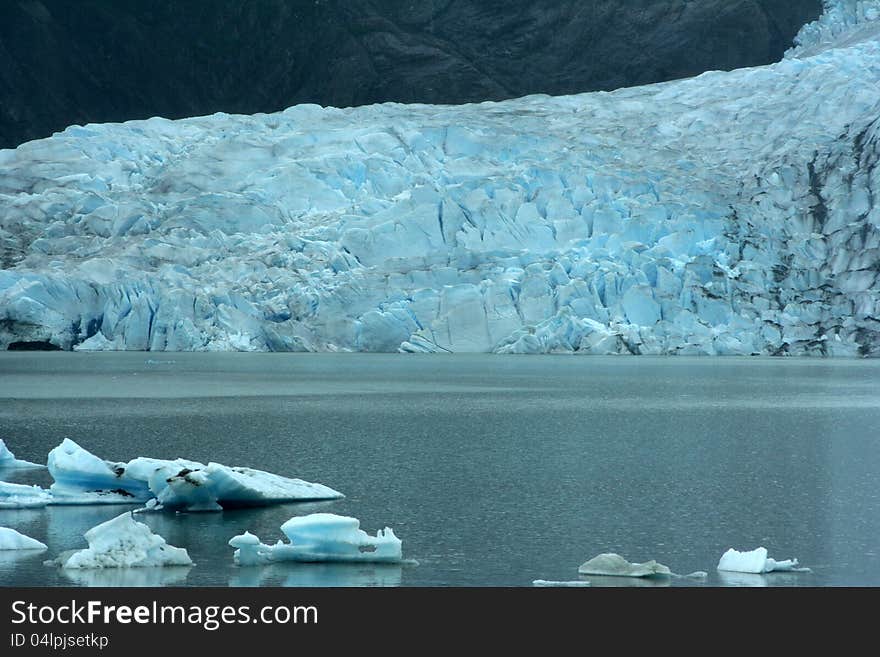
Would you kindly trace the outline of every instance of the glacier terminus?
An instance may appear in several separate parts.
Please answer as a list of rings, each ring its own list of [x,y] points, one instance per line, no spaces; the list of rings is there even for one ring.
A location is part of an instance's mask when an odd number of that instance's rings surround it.
[[[791,51],[777,64],[610,92],[452,106],[387,104],[347,109],[302,105],[274,114],[208,116],[174,121],[161,119],[79,126],[0,154],[0,348],[40,345],[68,350],[192,350],[880,356],[880,215],[874,199],[880,178],[880,1],[834,0],[817,23],[805,26]]]

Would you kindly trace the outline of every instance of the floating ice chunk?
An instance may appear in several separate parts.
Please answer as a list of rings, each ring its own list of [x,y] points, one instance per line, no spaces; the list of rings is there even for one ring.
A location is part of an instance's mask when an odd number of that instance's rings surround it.
[[[165,566],[189,566],[193,564],[186,550],[168,545],[164,538],[152,532],[148,526],[134,520],[131,512],[126,512],[89,530],[84,535],[89,544],[89,548],[68,553],[58,558],[54,563],[66,569],[150,567]]]
[[[124,344],[119,340],[109,340],[100,332],[78,344],[73,346],[73,351],[111,351],[124,350]]]
[[[614,553],[605,553],[597,556],[581,565],[578,570],[579,574],[622,577],[668,577],[672,574],[669,568],[652,560],[645,563],[631,563],[621,556]]]
[[[558,587],[565,588],[586,587],[590,587],[590,582],[585,580],[561,581],[557,581],[539,580],[541,579],[532,581],[533,587]]]
[[[262,561],[259,552],[261,547],[267,547],[260,542],[259,538],[246,531],[244,534],[233,537],[228,543],[232,547],[237,549],[233,556],[236,563],[242,566],[251,566],[260,564]]]
[[[193,471],[205,468],[205,464],[184,459],[167,460],[144,457],[138,457],[124,464],[126,477],[145,483],[150,492],[157,497],[167,485],[169,479],[184,471]]]
[[[50,490],[52,504],[140,503],[159,500],[150,506],[150,510],[218,510],[222,508],[264,505],[294,501],[330,500],[344,497],[341,493],[323,485],[243,467],[230,467],[215,463],[204,464],[184,459],[169,460],[140,457],[125,463],[113,463],[101,459],[68,438],[49,453],[48,470],[55,480]]]
[[[402,542],[389,527],[377,531],[376,537],[372,537],[360,528],[360,521],[355,518],[326,513],[317,513],[306,516],[291,518],[280,527],[291,542],[293,548],[310,552],[320,560],[356,560],[397,562],[401,560]]]
[[[17,459],[13,453],[7,447],[3,439],[0,439],[0,469],[7,468],[42,468],[46,466],[34,463],[28,461]]]
[[[768,550],[762,546],[752,551],[740,552],[732,548],[725,552],[718,564],[717,569],[723,571],[760,574],[778,571],[790,571],[803,572],[809,569],[798,568],[798,559],[778,561],[768,557]]]
[[[142,500],[123,490],[110,491],[106,490],[92,491],[84,491],[62,487],[55,487],[51,490],[47,490],[35,485],[28,485],[0,482],[0,509],[17,509],[38,508],[50,505],[90,505],[113,504],[140,504]]]
[[[186,469],[167,479],[164,488],[158,493],[157,498],[162,507],[167,509],[212,510],[223,508],[266,505],[294,501],[308,501],[340,499],[342,494],[324,485],[284,477],[255,469],[239,467],[230,467],[210,462],[204,469],[191,471]]]
[[[273,546],[264,544],[256,537],[248,533],[233,537],[228,543],[235,548],[234,559],[237,564],[245,566],[281,561],[322,562],[332,561],[349,562],[402,563],[402,541],[396,537],[392,529],[387,527],[374,537],[361,530],[359,519],[326,513],[316,513],[305,516],[291,518],[280,527],[291,543],[279,541]]]
[[[20,533],[13,529],[5,527],[0,527],[0,550],[44,550],[48,547],[41,542]]]
[[[709,574],[705,571],[695,571],[688,574],[680,576],[683,578],[690,579],[707,579]]]
[[[125,464],[107,462],[89,452],[70,439],[65,439],[60,445],[49,452],[47,464],[50,473],[55,481],[50,488],[56,503],[78,504],[83,503],[131,503],[144,502],[152,496],[146,481],[127,476]]]
[[[36,508],[44,507],[52,502],[52,496],[47,490],[35,485],[27,485],[4,482],[0,481],[0,509],[13,509]]]

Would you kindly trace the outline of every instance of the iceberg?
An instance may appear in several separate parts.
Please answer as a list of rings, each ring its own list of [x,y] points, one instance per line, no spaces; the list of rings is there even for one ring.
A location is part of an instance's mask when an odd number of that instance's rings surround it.
[[[324,485],[285,477],[250,468],[230,467],[215,463],[204,464],[184,459],[168,460],[140,457],[127,462],[108,462],[96,456],[70,439],[66,439],[48,454],[48,469],[54,480],[48,491],[40,487],[0,482],[0,508],[25,508],[51,505],[146,504],[146,510],[188,510],[192,511],[267,505],[288,502],[342,499],[342,494]]]
[[[762,546],[752,551],[740,552],[732,548],[725,552],[722,556],[717,567],[718,571],[758,574],[783,571],[809,572],[809,569],[799,568],[798,559],[778,561],[768,557],[768,550]]]
[[[0,482],[0,508],[31,508],[49,505],[146,504],[145,510],[193,511],[268,505],[288,502],[342,499],[342,494],[324,485],[285,477],[246,467],[230,467],[215,463],[204,464],[184,459],[168,460],[140,457],[127,462],[110,462],[99,458],[70,439],[66,439],[50,452],[48,458],[48,469],[55,482],[46,490],[40,487]]]
[[[39,486],[33,485],[17,484],[8,482],[0,481],[0,509],[13,509],[42,508],[52,503],[53,499],[52,494]]]
[[[291,518],[280,527],[291,543],[279,541],[274,545],[263,544],[257,537],[248,532],[231,538],[228,544],[235,549],[234,556],[235,563],[242,566],[250,566],[283,561],[312,562],[349,562],[402,563],[402,541],[396,537],[392,529],[387,527],[378,531],[375,537],[360,529],[360,521],[355,518],[326,513],[316,513],[305,516]]]
[[[67,553],[62,555],[51,564],[67,569],[122,568],[149,567],[190,566],[194,565],[185,549],[168,545],[163,537],[156,534],[146,525],[133,519],[132,512],[126,512],[89,530],[84,535],[89,544],[88,548]]]
[[[0,527],[0,551],[15,550],[44,550],[48,547],[41,542],[20,533],[13,529],[5,527]]]
[[[155,509],[188,510],[193,511],[268,505],[293,501],[314,501],[340,499],[342,494],[326,486],[297,479],[291,479],[263,471],[240,467],[230,467],[215,463],[210,463],[200,469],[186,468],[167,478],[157,495],[158,505]]]
[[[833,0],[818,23],[805,26],[790,54],[775,64],[614,91],[452,106],[386,104],[351,108],[299,105],[274,114],[209,116],[81,126],[1,152],[0,156],[0,282],[0,349],[22,342],[48,343],[64,349],[178,351],[362,351],[713,355],[880,356],[880,283],[876,263],[880,240],[880,208],[872,201],[880,183],[880,4],[875,0]]]
[[[42,468],[46,466],[40,464],[18,459],[15,456],[6,445],[4,440],[0,438],[0,471],[7,468],[11,469],[24,468]]]
[[[672,574],[669,568],[653,560],[643,563],[632,563],[616,553],[605,553],[597,556],[581,565],[578,569],[579,574],[588,575],[641,578],[646,577],[670,577]]]

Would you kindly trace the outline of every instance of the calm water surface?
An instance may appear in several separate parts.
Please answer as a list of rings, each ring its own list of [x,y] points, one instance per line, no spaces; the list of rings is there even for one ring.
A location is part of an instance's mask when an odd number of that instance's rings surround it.
[[[47,553],[0,553],[0,586],[122,585],[303,586],[423,585],[529,586],[534,579],[577,580],[577,565],[599,553],[613,550],[636,562],[654,558],[678,572],[709,571],[708,581],[672,580],[671,585],[880,586],[880,363],[873,361],[750,359],[354,355],[1,353],[0,358],[0,435],[20,458],[45,462],[46,453],[66,436],[109,461],[124,461],[140,455],[244,465],[324,483],[347,494],[343,501],[213,513],[139,516],[172,544],[187,548],[196,565],[190,569],[68,573],[41,564],[61,551],[86,546],[82,533],[128,507],[60,507],[23,511],[0,510],[0,526],[11,526],[50,545]],[[389,524],[403,540],[405,556],[418,560],[418,566],[277,565],[261,568],[235,568],[227,540],[247,529],[269,543],[282,537],[279,527],[289,517],[319,510],[356,516],[370,533]],[[796,557],[814,573],[755,576],[717,573],[715,566],[726,548],[750,549],[764,544],[776,559]],[[49,484],[47,473],[4,473],[6,480]],[[646,584],[642,581],[590,579],[594,585]]]

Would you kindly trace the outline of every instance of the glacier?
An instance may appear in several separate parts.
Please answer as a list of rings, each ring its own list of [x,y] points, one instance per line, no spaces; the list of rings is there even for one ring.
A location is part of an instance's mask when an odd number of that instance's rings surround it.
[[[787,56],[777,64],[616,91],[452,106],[390,104],[342,109],[301,104],[276,114],[226,115],[79,126],[0,154],[0,348],[40,345],[79,350],[314,351],[853,356],[880,356],[880,214],[874,202],[880,155],[880,1],[829,0],[820,21],[804,27]]]
[[[242,566],[251,566],[283,561],[306,562],[361,562],[398,564],[402,562],[402,542],[389,527],[377,531],[375,538],[360,528],[360,521],[356,518],[327,513],[315,513],[305,516],[292,517],[282,525],[281,529],[290,542],[279,541],[274,545],[263,544],[259,538],[248,532],[234,537],[227,542],[235,549],[233,556],[235,563]]]

